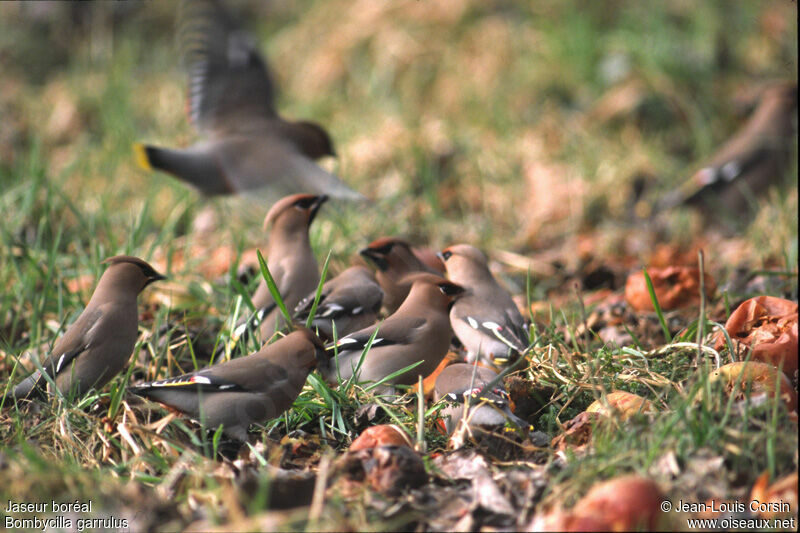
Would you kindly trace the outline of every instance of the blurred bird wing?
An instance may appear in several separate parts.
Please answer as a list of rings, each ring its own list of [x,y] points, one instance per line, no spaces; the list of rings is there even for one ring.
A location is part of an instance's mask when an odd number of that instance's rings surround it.
[[[299,152],[292,148],[290,153],[282,161],[283,172],[291,182],[295,190],[299,190],[303,192],[311,192],[317,194],[326,194],[333,198],[360,201],[366,201],[365,197],[345,184],[338,176],[325,170]]]
[[[192,121],[200,132],[219,130],[235,131],[238,125],[260,117],[275,117],[274,101],[276,89],[266,62],[258,51],[255,38],[240,27],[217,0],[184,2],[181,17],[180,33],[185,65],[190,77],[189,100]]]
[[[364,196],[349,187],[333,174],[326,171],[300,152],[288,140],[272,135],[261,136],[233,136],[217,143],[217,152],[219,165],[233,191],[238,192],[260,189],[266,190],[276,198],[300,192],[319,194],[326,194],[334,198],[357,200],[365,200]]]
[[[668,196],[669,200],[664,204],[668,207],[673,207],[681,203],[691,204],[709,191],[724,187],[757,168],[775,156],[775,151],[760,145],[746,150],[726,150],[715,157],[709,165],[699,170],[672,194]]]
[[[718,149],[710,159],[707,165],[699,170],[675,191],[667,195],[659,205],[660,209],[672,208],[682,203],[691,204],[699,200],[709,192],[721,189],[752,172],[762,172],[775,173],[779,167],[772,169],[769,165],[780,165],[776,161],[785,160],[789,157],[791,146],[789,141],[793,137],[795,128],[793,122],[795,114],[791,107],[765,107],[762,112],[756,111],[746,124]],[[758,168],[764,164],[763,170]],[[758,108],[762,109],[763,103]]]

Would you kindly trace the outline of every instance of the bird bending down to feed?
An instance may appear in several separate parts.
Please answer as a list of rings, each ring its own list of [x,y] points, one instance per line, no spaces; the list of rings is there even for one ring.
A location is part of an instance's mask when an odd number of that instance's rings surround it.
[[[129,387],[132,393],[163,404],[199,422],[209,429],[215,429],[221,426],[227,435],[242,442],[247,441],[247,430],[252,423],[262,423],[278,417],[291,406],[300,394],[310,370],[327,357],[323,343],[314,333],[304,327],[299,329],[251,354],[180,376]]]

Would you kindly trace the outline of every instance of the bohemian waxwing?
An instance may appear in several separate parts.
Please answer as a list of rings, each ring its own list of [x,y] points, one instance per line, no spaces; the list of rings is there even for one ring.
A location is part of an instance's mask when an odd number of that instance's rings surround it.
[[[448,405],[440,411],[447,433],[452,434],[464,414],[465,402],[469,400],[470,408],[466,419],[469,427],[497,428],[505,425],[507,421],[523,429],[531,428],[529,424],[512,413],[509,407],[509,396],[500,380],[489,390],[485,388],[499,375],[489,368],[463,363],[457,363],[448,366],[440,373],[436,381],[434,391],[434,402],[444,402]]]
[[[134,146],[138,163],[147,170],[154,168],[170,174],[192,185],[207,195],[223,195],[258,189],[265,190],[277,197],[300,192],[324,194],[337,198],[360,200],[365,198],[347,186],[337,177],[316,165],[314,160],[324,156],[335,155],[332,142],[325,130],[316,123],[304,121],[292,122],[280,117],[274,107],[275,87],[267,65],[256,46],[256,40],[239,26],[217,0],[185,2],[180,31],[189,75],[189,109],[192,122],[205,140],[185,149],[169,149],[139,144]]]
[[[796,143],[797,119],[797,84],[793,82],[780,82],[772,85],[763,90],[758,106],[743,127],[719,149],[704,167],[695,173],[691,180],[673,194],[667,196],[660,207],[667,208],[682,204],[697,206],[720,206],[730,213],[741,213],[753,204],[753,197],[766,191],[768,186],[782,179],[791,161],[792,150]]]
[[[464,244],[449,246],[441,254],[447,270],[448,278],[465,288],[465,294],[451,307],[450,318],[452,327],[457,337],[468,352],[467,360],[471,362],[478,356],[486,363],[503,364],[513,355],[521,353],[528,345],[525,321],[508,292],[499,285],[489,270],[485,255],[475,247]]]
[[[354,266],[345,270],[337,276],[324,283],[315,316],[311,327],[327,340],[333,340],[333,323],[335,323],[338,338],[373,324],[376,322],[384,294],[371,271],[362,266]],[[297,305],[294,316],[297,321],[306,322],[316,295],[316,288]]]
[[[375,382],[412,364],[422,361],[419,366],[386,382],[388,385],[395,384],[409,385],[416,383],[419,375],[425,376],[433,372],[448,351],[452,334],[448,314],[449,307],[464,291],[462,287],[437,275],[415,272],[402,281],[409,283],[411,288],[408,296],[396,312],[380,323],[366,328],[339,339],[336,349],[338,356],[328,360],[326,364],[320,367],[320,371],[328,382],[335,384],[341,379],[346,380],[353,376],[364,348],[377,328],[377,333],[360,369],[357,380],[361,382]],[[327,350],[334,351],[334,347],[330,345]]]
[[[438,275],[441,273],[428,266],[416,255],[408,242],[402,239],[393,237],[384,237],[376,240],[360,251],[361,255],[377,267],[376,278],[384,292],[383,305],[388,314],[395,312],[400,306],[408,294],[410,287],[400,281],[408,275],[415,272],[426,272]]]
[[[43,370],[53,378],[59,391],[65,395],[74,391],[77,397],[94,387],[98,390],[122,370],[132,353],[138,334],[138,319],[137,296],[148,284],[165,278],[154,270],[148,263],[136,257],[116,256],[102,262],[110,265],[102,275],[85,309],[78,318],[55,343],[50,355],[42,364]],[[17,385],[8,396],[17,399],[27,398],[31,393],[42,394],[46,385],[46,378],[38,370]]]
[[[265,219],[264,226],[271,226],[267,261],[267,265],[288,311],[294,309],[300,301],[312,291],[315,291],[320,280],[318,265],[310,245],[309,228],[322,204],[327,200],[327,195],[317,196],[309,194],[297,194],[283,198],[272,206]],[[267,340],[276,330],[285,327],[285,319],[273,298],[263,278],[252,298],[257,313],[253,319],[240,321],[234,335],[237,339],[255,319],[259,324],[262,342]]]
[[[252,354],[176,377],[130,387],[130,391],[137,395],[156,401],[182,413],[213,430],[223,424],[223,431],[229,436],[243,442],[247,440],[247,430],[251,423],[262,423],[277,417],[290,408],[300,393],[312,368],[327,357],[323,344],[313,332],[302,327]]]

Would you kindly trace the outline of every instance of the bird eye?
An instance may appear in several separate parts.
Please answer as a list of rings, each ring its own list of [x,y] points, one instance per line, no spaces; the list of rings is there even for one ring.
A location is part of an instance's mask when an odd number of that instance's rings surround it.
[[[449,283],[440,283],[438,286],[443,294],[450,296],[457,295],[463,292],[465,290],[461,286]]]
[[[394,243],[389,243],[383,246],[376,248],[371,249],[376,253],[380,254],[381,255],[388,255],[393,247]]]
[[[454,254],[450,251],[446,250],[441,253],[442,258],[446,261]]]
[[[159,275],[151,266],[142,264],[144,265],[138,265],[141,270],[143,275],[147,278],[153,278],[160,277],[160,273]]]
[[[314,204],[317,198],[312,196],[310,197],[305,197],[300,199],[295,202],[294,206],[303,209],[310,209]]]

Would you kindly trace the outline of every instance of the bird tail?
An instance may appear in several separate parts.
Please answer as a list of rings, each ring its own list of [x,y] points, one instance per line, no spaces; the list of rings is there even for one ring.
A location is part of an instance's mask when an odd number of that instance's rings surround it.
[[[150,161],[150,156],[148,151],[152,148],[142,143],[137,142],[133,144],[133,148],[135,160],[138,166],[144,170],[149,172],[153,170],[153,166]]]
[[[203,148],[192,148],[185,150],[168,149],[140,143],[134,143],[133,148],[136,164],[146,171],[158,170],[168,173],[198,189],[203,193],[209,195],[226,194],[234,192],[233,188],[221,174],[215,161]]]
[[[5,408],[13,405],[16,400],[31,399],[35,397],[44,398],[44,392],[39,383],[42,381],[40,372],[36,371],[31,375],[21,382],[15,387],[0,397],[0,404]]]

